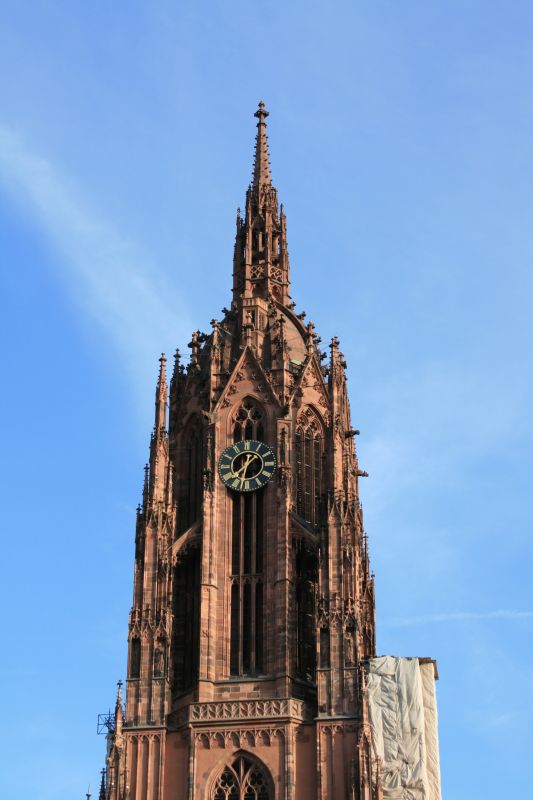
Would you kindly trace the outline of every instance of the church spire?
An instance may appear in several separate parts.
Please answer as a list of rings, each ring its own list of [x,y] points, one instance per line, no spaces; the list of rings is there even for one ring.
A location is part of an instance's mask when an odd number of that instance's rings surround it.
[[[266,132],[266,117],[270,116],[265,107],[264,102],[260,100],[258,108],[254,115],[258,119],[255,152],[253,180],[253,187],[257,191],[262,187],[271,185],[270,169],[268,143]]]
[[[272,185],[265,119],[269,114],[262,100],[254,116],[258,119],[252,182],[247,189],[244,220],[239,211],[237,217],[237,227],[234,254],[233,289],[234,309],[238,309],[241,316],[241,332],[244,332],[248,313],[263,314],[265,309],[259,310],[260,300],[268,302],[272,299],[284,305],[289,304],[289,265],[285,215],[279,211],[277,189]]]

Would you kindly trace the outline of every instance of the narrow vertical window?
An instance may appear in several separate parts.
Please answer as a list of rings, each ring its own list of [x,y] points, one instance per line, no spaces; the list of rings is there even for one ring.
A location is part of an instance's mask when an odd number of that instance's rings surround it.
[[[233,583],[231,587],[231,640],[230,663],[230,671],[233,676],[239,674],[240,631],[239,606],[239,584]]]
[[[256,605],[255,609],[256,613],[255,628],[255,635],[256,639],[255,646],[256,668],[259,673],[263,670],[263,587],[262,583],[256,583]]]
[[[178,694],[186,691],[192,686],[198,676],[199,634],[200,559],[198,549],[194,548],[188,553],[183,558],[177,565],[174,572],[173,612],[174,626],[173,636],[174,648],[173,656],[174,676],[174,689]]]
[[[323,668],[328,668],[330,665],[330,649],[329,630],[326,628],[320,628],[320,666]]]
[[[296,504],[298,513],[302,516],[303,502],[303,488],[302,483],[303,461],[303,432],[301,427],[298,427],[295,435],[295,456],[296,478]]]
[[[198,418],[193,418],[187,426],[183,435],[183,440],[181,452],[181,458],[183,469],[183,476],[178,508],[180,530],[183,532],[196,522],[201,517],[203,485],[202,471],[203,465],[203,438],[202,425]]]
[[[263,670],[263,578],[264,556],[263,548],[264,522],[264,512],[263,489],[248,493],[233,493],[232,498],[231,592],[230,651],[230,671],[231,675],[255,674]],[[233,435],[234,441],[249,439],[263,440],[263,414],[253,399],[246,397],[234,418]]]
[[[298,543],[296,548],[295,575],[296,623],[297,642],[296,647],[296,669],[298,674],[306,680],[315,682],[316,654],[315,603],[317,583],[317,561],[316,554],[309,551],[302,543]]]
[[[140,639],[136,637],[131,640],[130,661],[130,678],[135,679],[140,677],[141,655],[141,646]]]
[[[307,522],[314,526],[319,525],[321,516],[323,484],[322,474],[323,470],[324,440],[323,429],[317,415],[308,407],[300,414],[295,434],[295,463],[296,509],[298,514]]]

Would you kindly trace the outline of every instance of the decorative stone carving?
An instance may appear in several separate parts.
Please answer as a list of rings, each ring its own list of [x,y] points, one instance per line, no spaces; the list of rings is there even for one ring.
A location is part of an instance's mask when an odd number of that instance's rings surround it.
[[[196,731],[194,734],[195,741],[207,749],[211,749],[214,747],[226,748],[226,746],[239,748],[243,747],[252,748],[259,744],[270,746],[275,737],[284,738],[285,732],[283,728],[279,727],[262,727],[256,728],[226,729],[208,730],[210,731]]]
[[[354,599],[350,597],[344,600],[336,595],[329,597],[322,595],[318,598],[317,611],[317,623],[319,627],[336,627],[341,626],[351,628],[356,626],[356,617],[355,604]]]
[[[190,722],[196,722],[222,720],[241,720],[263,718],[276,718],[285,717],[299,719],[310,719],[311,712],[303,701],[292,698],[274,699],[247,701],[199,703],[192,704],[188,708],[188,718]]]

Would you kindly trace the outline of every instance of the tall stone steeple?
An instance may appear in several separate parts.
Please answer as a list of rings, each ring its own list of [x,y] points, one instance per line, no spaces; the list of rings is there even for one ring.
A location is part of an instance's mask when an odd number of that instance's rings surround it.
[[[267,110],[261,101],[255,115],[258,119],[254,161],[253,180],[247,191],[244,220],[238,211],[237,220],[237,231],[234,256],[234,274],[233,297],[234,306],[246,314],[248,310],[255,314],[262,305],[260,301],[274,300],[285,304],[289,303],[289,266],[285,215],[279,210],[277,191],[272,185],[271,180],[266,124]]]
[[[125,718],[117,708],[110,744],[105,800],[310,800],[376,800],[375,767],[372,762],[362,662],[375,654],[374,592],[358,484],[364,473],[358,467],[346,385],[346,362],[334,337],[328,366],[313,324],[291,303],[286,222],[271,177],[266,129],[267,110],[259,103],[253,177],[247,190],[244,217],[238,212],[234,255],[232,303],[206,334],[196,329],[190,340],[191,359],[185,368],[177,352],[168,398],[165,357],[161,357],[155,397],[155,421],[142,501],[137,514],[133,601],[130,616]],[[253,469],[261,470],[262,484]]]

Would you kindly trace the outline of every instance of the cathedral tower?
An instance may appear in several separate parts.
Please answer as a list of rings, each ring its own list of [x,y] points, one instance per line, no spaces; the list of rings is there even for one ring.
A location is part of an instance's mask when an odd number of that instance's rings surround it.
[[[259,103],[253,177],[246,194],[244,214],[237,212],[231,306],[220,320],[212,319],[210,333],[193,332],[187,367],[176,352],[168,385],[166,357],[161,357],[155,396],[155,420],[141,503],[137,511],[133,599],[130,617],[125,708],[120,691],[108,739],[107,765],[99,797],[109,800],[367,800],[381,797],[378,761],[372,760],[363,661],[375,655],[374,592],[358,486],[362,473],[357,462],[346,384],[346,362],[335,337],[325,353],[312,323],[296,312],[290,296],[290,270],[286,218],[271,179],[264,103]]]

